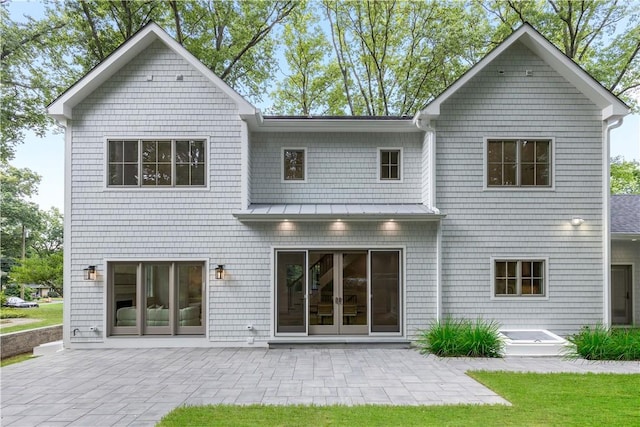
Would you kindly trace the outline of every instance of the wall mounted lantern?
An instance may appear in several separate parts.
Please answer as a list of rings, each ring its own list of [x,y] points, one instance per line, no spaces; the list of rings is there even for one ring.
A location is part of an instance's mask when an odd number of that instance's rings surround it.
[[[215,270],[215,278],[218,280],[223,280],[224,278],[224,265],[218,265],[216,269]]]
[[[578,226],[582,225],[584,223],[584,219],[576,216],[572,218],[571,223],[572,225],[577,227]]]
[[[96,266],[91,265],[84,269],[84,279],[87,280],[95,281],[96,279]]]

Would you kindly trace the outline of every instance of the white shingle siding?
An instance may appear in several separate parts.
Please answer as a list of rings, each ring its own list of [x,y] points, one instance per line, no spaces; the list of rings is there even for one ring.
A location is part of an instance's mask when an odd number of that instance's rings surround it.
[[[583,325],[601,322],[603,310],[602,267],[602,151],[600,111],[573,87],[524,46],[517,42],[442,105],[441,115],[437,122],[437,207],[448,216],[443,221],[443,310],[446,315],[495,319],[508,328],[546,328],[560,332],[574,331]],[[555,190],[499,189],[483,190],[483,138],[510,135],[517,137],[554,137]],[[548,299],[491,300],[493,281],[490,275],[491,256],[520,256],[524,259],[542,257],[549,258]],[[578,229],[568,223],[576,215],[583,217],[586,222]],[[533,70],[533,75],[526,78],[524,70]]]
[[[68,213],[71,217],[71,290],[67,303],[71,305],[71,321],[67,328],[80,330],[70,340],[75,344],[104,341],[101,336],[87,331],[90,325],[106,331],[106,260],[209,260],[207,325],[209,341],[246,343],[246,323],[254,324],[256,342],[264,341],[271,335],[272,248],[330,246],[338,249],[356,247],[404,247],[407,267],[405,286],[408,309],[406,330],[412,333],[435,314],[435,228],[434,224],[400,223],[396,232],[381,230],[381,223],[346,223],[343,231],[333,230],[330,223],[300,223],[295,231],[281,231],[276,223],[242,224],[231,215],[241,208],[241,123],[234,104],[214,86],[160,43],[156,42],[75,108],[72,123],[72,195]],[[287,138],[271,135],[276,141],[264,141],[264,136],[253,134],[249,155],[250,197],[268,201],[305,200],[326,203],[358,199],[364,202],[389,203],[420,202],[420,138],[415,134],[389,139],[390,135],[319,135],[303,139],[309,146],[311,186],[297,193],[280,191],[281,144],[289,144]],[[106,143],[107,138],[171,137],[208,137],[209,187],[181,189],[107,188],[105,183]],[[405,183],[388,185],[376,183],[376,148],[388,144],[405,149]],[[97,265],[100,276],[97,282],[83,281],[82,270],[88,265]],[[214,280],[214,269],[217,264],[225,264],[226,275],[223,282]],[[361,157],[367,158],[348,167],[354,156]],[[184,76],[182,82],[175,79],[176,73]],[[153,75],[153,81],[147,81],[146,75]],[[271,176],[277,188],[271,188]]]
[[[416,132],[404,134],[378,133],[253,133],[251,156],[252,160],[251,185],[252,193],[251,200],[255,203],[421,203],[422,176],[421,169],[422,145],[422,135]],[[378,180],[378,147],[402,147],[403,182],[382,182]],[[282,147],[306,147],[306,182],[282,182]]]

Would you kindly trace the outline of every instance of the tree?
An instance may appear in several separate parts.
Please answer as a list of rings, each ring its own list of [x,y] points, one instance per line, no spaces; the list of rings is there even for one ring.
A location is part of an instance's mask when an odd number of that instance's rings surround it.
[[[51,124],[45,113],[45,105],[61,87],[55,82],[57,73],[50,71],[55,69],[55,63],[59,56],[56,52],[56,47],[51,41],[53,35],[65,25],[63,20],[58,17],[37,21],[30,18],[26,24],[20,24],[9,19],[6,2],[1,2],[0,7],[0,125],[1,132],[0,145],[0,163],[13,159],[15,147],[23,142],[25,129],[33,131],[42,137]]]
[[[63,253],[61,251],[41,256],[36,256],[26,259],[12,268],[9,274],[12,283],[31,284],[40,284],[49,286],[55,290],[58,294],[62,295],[63,289]]]
[[[0,244],[2,257],[12,259],[20,259],[31,254],[30,248],[36,234],[31,232],[37,230],[41,227],[41,215],[38,205],[27,200],[31,196],[37,192],[37,187],[40,182],[40,176],[27,168],[21,169],[0,162],[1,206]],[[11,263],[7,260],[3,262]]]
[[[329,39],[333,49],[332,66],[339,71],[339,85],[334,86],[342,92],[342,100],[334,94],[329,99],[333,102],[342,101],[340,108],[344,114],[357,115],[403,115],[412,114],[425,105],[458,77],[473,63],[478,60],[486,45],[485,34],[489,28],[483,12],[474,4],[468,5],[461,2],[445,2],[379,1],[347,2],[332,0],[323,0],[323,18],[328,24]],[[335,105],[331,105],[331,109],[337,109]]]
[[[568,56],[584,68],[610,91],[637,109],[637,101],[630,95],[640,84],[640,3],[625,1],[593,0],[549,0],[545,1],[529,0],[518,1],[489,0],[482,3],[486,10],[499,21],[494,38],[497,43],[526,21],[531,24]]]
[[[339,79],[338,69],[329,65],[327,56],[330,52],[330,46],[318,22],[318,18],[311,10],[299,8],[297,12],[293,13],[290,20],[285,26],[283,38],[285,48],[284,55],[289,71],[282,82],[277,83],[277,89],[271,94],[275,101],[274,110],[281,114],[296,115],[322,115],[335,113],[330,107],[329,96],[336,88],[335,82]]]
[[[46,114],[46,106],[73,83],[102,61],[120,45],[151,21],[157,22],[228,84],[250,99],[260,100],[275,72],[274,53],[276,42],[272,34],[275,28],[283,24],[297,5],[296,1],[262,0],[251,1],[233,0],[198,0],[170,1],[152,0],[130,1],[97,0],[93,1],[70,0],[48,4],[45,18],[39,20],[31,19],[18,23],[9,18],[7,1],[0,0],[2,69],[1,77],[2,115],[2,138],[0,148],[0,160],[12,160],[15,146],[21,143],[27,128],[41,135],[54,124]]]
[[[610,182],[611,194],[640,194],[640,162],[636,161],[626,161],[622,156],[618,156],[611,159],[610,172]]]

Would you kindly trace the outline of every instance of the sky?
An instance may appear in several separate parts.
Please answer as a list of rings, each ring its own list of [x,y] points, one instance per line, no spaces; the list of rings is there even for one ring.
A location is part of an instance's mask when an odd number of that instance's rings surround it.
[[[15,158],[10,163],[16,167],[25,167],[33,170],[42,176],[38,193],[32,198],[44,211],[54,206],[64,212],[64,134],[59,130],[50,132],[42,138],[31,133],[27,133],[23,144],[17,147]],[[640,161],[640,115],[630,115],[625,118],[622,126],[611,131],[611,156],[621,156],[628,160],[635,160]],[[9,9],[13,19],[18,19],[25,14],[36,17],[42,14],[43,5],[36,1],[15,1],[10,3]],[[255,105],[264,111],[269,104]]]

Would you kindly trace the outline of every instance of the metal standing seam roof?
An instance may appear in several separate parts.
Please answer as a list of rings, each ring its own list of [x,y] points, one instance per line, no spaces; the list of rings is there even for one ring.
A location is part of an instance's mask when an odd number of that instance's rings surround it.
[[[613,195],[611,198],[610,208],[611,222],[611,233],[636,234],[640,234],[640,195]]]
[[[403,221],[429,221],[438,220],[445,216],[421,204],[252,204],[245,210],[235,212],[234,216],[243,221],[280,221],[284,220],[301,221],[312,221],[333,220],[356,221],[392,220]]]

